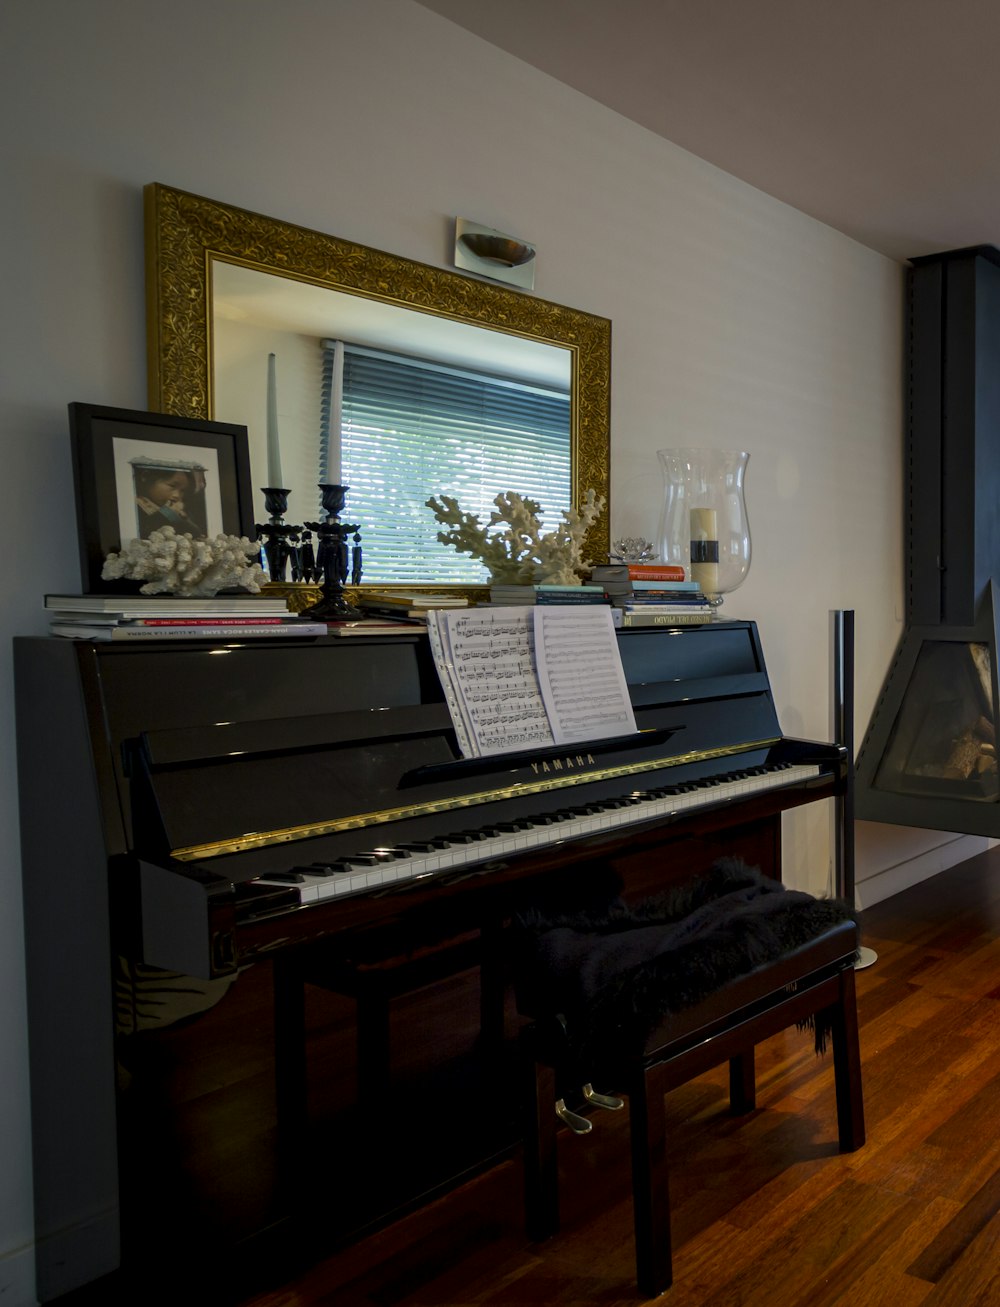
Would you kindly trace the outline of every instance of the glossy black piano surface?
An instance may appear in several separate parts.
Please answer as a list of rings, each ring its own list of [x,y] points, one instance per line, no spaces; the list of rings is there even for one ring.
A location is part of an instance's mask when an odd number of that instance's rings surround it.
[[[648,893],[733,851],[780,876],[780,811],[842,792],[847,771],[842,748],[782,737],[755,626],[748,622],[621,633],[619,643],[639,730],[637,737],[470,763],[460,759],[426,640],[413,638],[122,645],[41,639],[15,641],[40,1226],[56,1252],[39,1270],[43,1299],[67,1287],[66,1257],[78,1256],[80,1212],[89,1205],[94,1264],[113,1262],[120,1219],[125,1263],[149,1254],[136,1196],[192,1250],[237,1249],[268,1229],[335,1243],[316,1165],[333,1165],[353,1201],[332,1227],[342,1238],[512,1146],[512,1114],[503,1104],[504,1044],[518,1021],[500,987],[499,1051],[480,1029],[479,961],[513,911],[539,901],[567,903],[614,878],[627,894]],[[395,978],[390,1064],[355,1065],[356,1020],[371,973]],[[401,1093],[430,1105],[418,1142],[396,1137],[373,1107]],[[373,1127],[396,1152],[392,1177],[373,1178],[363,1139]],[[499,1105],[486,1122],[455,1107],[482,1095]],[[70,1114],[55,1112],[59,1076],[78,1084]],[[308,1159],[299,1155],[303,1121],[310,1123]],[[80,1163],[67,1179],[66,1148]]]

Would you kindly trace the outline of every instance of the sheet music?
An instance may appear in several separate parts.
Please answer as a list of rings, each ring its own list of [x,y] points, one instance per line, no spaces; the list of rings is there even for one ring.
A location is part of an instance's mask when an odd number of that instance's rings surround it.
[[[636,729],[609,609],[597,607],[585,611],[556,606],[437,610],[428,614],[430,641],[463,757],[490,756],[627,733]]]
[[[556,744],[630,734],[637,729],[609,606],[553,606],[531,608],[534,618],[536,662],[540,689]]]
[[[437,621],[438,611],[430,611],[427,616],[429,642],[456,734],[459,749],[463,757],[477,756],[477,750],[474,743],[469,719],[462,702],[462,697],[455,682],[452,665],[447,626]]]
[[[447,671],[460,705],[471,751],[464,756],[481,756],[551,746],[554,741],[538,682],[534,654],[534,635],[531,609],[434,610],[432,614],[447,662]],[[459,745],[466,752],[460,735]]]

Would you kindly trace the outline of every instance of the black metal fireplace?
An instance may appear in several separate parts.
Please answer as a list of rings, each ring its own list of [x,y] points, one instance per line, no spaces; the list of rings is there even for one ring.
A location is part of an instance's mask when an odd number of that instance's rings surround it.
[[[1000,837],[1000,790],[996,745],[998,585],[1000,581],[1000,250],[979,246],[913,260],[908,273],[908,401],[905,474],[906,626],[856,762],[856,815],[861,819]]]

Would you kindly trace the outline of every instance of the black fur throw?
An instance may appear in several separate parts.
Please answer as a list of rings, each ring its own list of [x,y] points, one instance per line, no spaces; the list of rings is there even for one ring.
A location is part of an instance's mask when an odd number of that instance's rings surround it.
[[[642,1049],[648,1036],[666,1015],[694,1005],[726,983],[811,940],[838,923],[856,918],[846,904],[791,890],[737,859],[719,860],[707,874],[666,893],[630,906],[617,899],[604,909],[566,914],[524,913],[515,924],[515,989],[520,1012],[535,1018],[557,1018],[566,1040],[565,1053],[584,1081],[602,1063]],[[817,1046],[821,1050],[827,1033],[816,1030]]]

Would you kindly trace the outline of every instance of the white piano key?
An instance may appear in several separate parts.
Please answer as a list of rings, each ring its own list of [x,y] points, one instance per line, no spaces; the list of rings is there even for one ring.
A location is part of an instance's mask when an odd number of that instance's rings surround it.
[[[363,893],[464,867],[496,860],[592,834],[622,828],[659,818],[665,818],[717,803],[799,783],[821,775],[819,765],[797,764],[782,768],[701,785],[683,793],[665,795],[639,794],[637,801],[591,813],[547,822],[541,820],[529,829],[494,834],[426,852],[412,851],[410,856],[322,876],[311,876],[307,868],[299,868],[305,880],[296,887],[303,905],[332,898]],[[257,884],[277,884],[266,876],[257,877]]]

